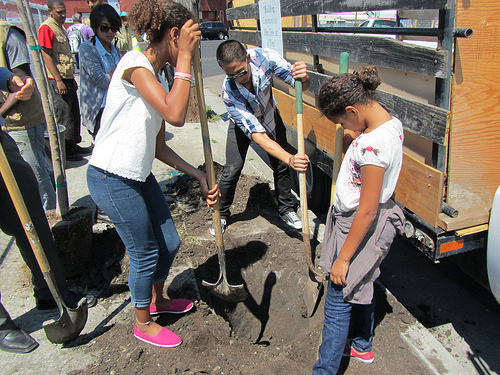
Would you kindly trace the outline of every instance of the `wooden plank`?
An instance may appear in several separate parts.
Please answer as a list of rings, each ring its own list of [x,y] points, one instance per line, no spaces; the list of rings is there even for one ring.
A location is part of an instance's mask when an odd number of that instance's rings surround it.
[[[255,45],[256,46],[261,46],[262,44],[261,34],[260,31],[247,31],[233,30],[229,30],[229,38],[237,40],[243,44]]]
[[[490,210],[485,208],[472,208],[468,209],[461,210],[456,218],[452,218],[445,214],[441,213],[438,218],[438,224],[443,230],[448,231],[454,231],[476,226],[483,225],[489,222]]]
[[[315,108],[307,104],[303,104],[304,137],[313,143],[319,148],[333,156],[335,143],[335,125],[325,117]],[[296,130],[296,115],[295,98],[279,90],[273,90],[273,95],[276,100],[277,101],[281,116],[285,124]]]
[[[444,146],[446,137],[446,127],[448,112],[441,108],[425,104],[396,95],[378,90],[378,99],[384,106],[388,112],[402,121],[405,130],[409,131]],[[308,72],[311,82],[309,90],[314,93],[318,93],[321,86],[329,77],[329,76],[313,72]]]
[[[448,60],[447,51],[442,50],[438,51],[434,49],[401,42],[395,39],[374,36],[352,35],[329,33],[295,32],[283,32],[283,44],[288,52],[289,51],[325,57],[339,58],[342,52],[348,52],[350,62],[362,62],[368,65],[374,65],[440,78],[445,78],[448,70],[447,65]],[[261,45],[260,31],[230,31],[230,37],[246,44]],[[409,60],[408,56],[413,56]]]
[[[336,12],[368,11],[394,9],[451,9],[451,0],[352,0],[348,1],[328,0],[281,0],[281,13],[282,17],[305,15],[312,15]],[[258,3],[249,5],[227,9],[227,20],[235,20],[253,18],[259,19]]]
[[[456,27],[471,27],[475,34],[469,39],[460,38],[456,40],[455,59],[452,90],[450,140],[448,162],[448,181],[446,202],[461,211],[472,208],[490,209],[497,189],[500,184],[500,134],[498,130],[500,126],[500,77],[498,73],[500,66],[500,10],[498,2],[486,0],[478,0],[469,2],[457,1]]]
[[[395,39],[376,36],[351,35],[328,33],[292,32],[283,32],[283,43],[287,51],[291,51],[308,54],[313,54],[321,56],[339,58],[342,52],[349,52],[349,61],[362,62],[366,64],[380,66],[403,71],[407,71],[434,77],[445,78],[447,73],[447,51],[423,47],[411,44],[403,43]]]
[[[402,168],[396,188],[394,197],[396,201],[402,204],[407,208],[431,225],[437,228],[437,222],[442,200],[442,188],[443,174],[439,171],[423,163],[404,153]]]

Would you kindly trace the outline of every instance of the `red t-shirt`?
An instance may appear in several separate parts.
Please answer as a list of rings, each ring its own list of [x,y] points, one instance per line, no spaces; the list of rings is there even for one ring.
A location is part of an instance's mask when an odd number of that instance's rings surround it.
[[[47,25],[42,25],[39,29],[38,33],[38,37],[40,46],[41,46],[48,49],[53,49],[54,33],[51,28]]]

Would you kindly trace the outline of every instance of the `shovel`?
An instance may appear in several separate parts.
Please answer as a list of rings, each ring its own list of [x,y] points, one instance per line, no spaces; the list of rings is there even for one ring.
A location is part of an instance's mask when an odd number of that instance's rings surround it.
[[[304,297],[307,309],[306,316],[311,317],[314,313],[318,304],[319,298],[323,289],[323,274],[313,265],[312,253],[310,239],[307,198],[306,172],[298,172],[299,178],[299,188],[302,228],[302,232],[306,261],[309,271],[309,275],[304,292]],[[297,123],[298,149],[298,155],[305,155],[303,121],[302,81],[296,79],[295,84]]]
[[[55,300],[60,312],[60,316],[57,321],[49,320],[43,323],[43,326],[47,337],[52,343],[61,344],[69,342],[73,340],[80,334],[86,323],[88,315],[88,309],[86,297],[80,300],[76,309],[68,308],[65,304],[56,283],[51,269],[35,229],[20,191],[3,149],[0,145],[0,171],[15,207],[27,236],[30,241],[35,255],[50,291]]]
[[[216,245],[220,272],[218,280],[215,284],[207,282],[203,280],[202,284],[210,290],[215,295],[221,299],[231,302],[240,302],[246,299],[247,293],[243,285],[231,285],[227,283],[226,268],[226,260],[221,227],[219,203],[217,202],[212,211],[212,216],[214,225]],[[208,126],[208,122],[204,98],[202,77],[201,70],[201,59],[199,49],[197,49],[193,61],[193,68],[195,76],[196,87],[196,91],[200,116],[200,120],[207,178],[210,189],[215,186],[215,175]]]

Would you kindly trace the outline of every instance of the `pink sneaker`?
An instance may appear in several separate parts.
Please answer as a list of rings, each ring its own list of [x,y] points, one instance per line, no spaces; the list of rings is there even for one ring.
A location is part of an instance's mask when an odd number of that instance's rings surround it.
[[[134,329],[134,336],[138,339],[149,344],[160,347],[174,347],[178,346],[182,343],[182,339],[178,335],[167,329],[163,327],[160,331],[156,336],[151,336],[144,333],[139,330],[135,324]]]
[[[350,357],[367,364],[370,364],[374,362],[374,356],[373,351],[365,352],[359,352],[351,346],[350,351]]]
[[[171,306],[168,308],[161,307],[150,305],[150,315],[156,315],[165,313],[176,314],[181,314],[189,311],[194,307],[193,302],[187,299],[171,299]]]

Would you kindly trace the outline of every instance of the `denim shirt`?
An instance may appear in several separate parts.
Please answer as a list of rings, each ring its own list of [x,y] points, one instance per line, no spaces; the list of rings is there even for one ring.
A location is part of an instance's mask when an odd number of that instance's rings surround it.
[[[120,55],[118,50],[111,48],[111,53],[107,52],[103,46],[98,38],[95,38],[95,46],[101,58],[103,65],[104,71],[107,73],[115,68],[120,59]],[[101,108],[104,108],[106,102],[107,92],[104,95],[102,103]]]
[[[91,39],[81,44],[79,52],[80,58],[80,110],[82,117],[82,122],[84,126],[92,132],[95,126],[95,119],[105,100],[106,95],[111,79],[108,73],[112,68],[108,68],[104,65],[107,59],[103,59],[98,49],[98,45],[102,47],[97,38],[95,38],[95,46]],[[120,55],[118,50],[112,42],[111,47],[113,59],[119,59]]]

